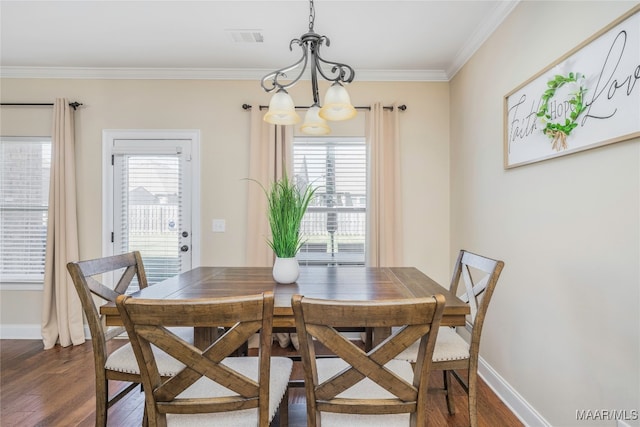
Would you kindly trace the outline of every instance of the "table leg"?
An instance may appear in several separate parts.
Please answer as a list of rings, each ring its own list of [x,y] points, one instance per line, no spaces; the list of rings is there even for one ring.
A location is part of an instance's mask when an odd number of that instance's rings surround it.
[[[389,327],[375,327],[377,328],[373,328],[373,337],[372,342],[374,347],[378,345],[387,338],[391,335],[391,328]],[[369,341],[369,339],[366,340]]]
[[[206,349],[210,344],[214,342],[225,332],[224,328],[206,327],[194,327],[194,345],[198,348],[202,350]],[[246,356],[248,351],[248,343],[245,343],[244,345],[237,349],[235,353],[232,354],[232,356]]]
[[[221,334],[218,328],[204,327],[194,327],[194,345],[200,349],[203,350],[219,338]]]

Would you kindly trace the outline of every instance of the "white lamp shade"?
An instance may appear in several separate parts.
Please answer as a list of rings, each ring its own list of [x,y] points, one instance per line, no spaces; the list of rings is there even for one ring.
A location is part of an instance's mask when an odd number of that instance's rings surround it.
[[[281,89],[276,92],[272,97],[269,104],[269,109],[263,118],[266,122],[279,125],[289,125],[298,123],[300,121],[300,117],[295,110],[295,105],[292,98],[285,90]]]
[[[346,89],[339,83],[334,83],[328,90],[325,96],[323,107],[320,109],[319,116],[327,120],[338,121],[351,119],[357,114],[356,109],[351,104],[349,95]]]
[[[320,108],[316,105],[312,105],[308,110],[305,116],[305,120],[301,126],[301,132],[308,135],[325,135],[330,133],[330,129],[325,120],[319,116]]]

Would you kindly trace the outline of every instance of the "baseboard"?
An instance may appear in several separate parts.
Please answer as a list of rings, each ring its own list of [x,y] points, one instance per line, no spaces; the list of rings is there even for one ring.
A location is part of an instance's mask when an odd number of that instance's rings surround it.
[[[8,325],[0,325],[0,339],[11,339],[38,340],[42,339],[41,325],[37,324],[12,324]],[[84,324],[85,339],[90,339],[91,337],[88,325]]]
[[[544,419],[523,397],[492,368],[485,360],[479,357],[479,375],[484,381],[495,393],[503,402],[520,420],[525,426],[548,427],[552,425]]]
[[[11,324],[9,325],[0,325],[0,339],[42,339],[41,329],[41,325],[27,324]]]

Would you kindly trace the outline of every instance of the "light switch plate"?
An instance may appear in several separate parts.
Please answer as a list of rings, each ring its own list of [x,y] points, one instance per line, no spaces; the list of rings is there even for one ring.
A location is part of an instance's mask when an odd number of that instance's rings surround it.
[[[225,232],[226,230],[226,223],[224,219],[213,219],[212,222],[212,231],[215,232]]]

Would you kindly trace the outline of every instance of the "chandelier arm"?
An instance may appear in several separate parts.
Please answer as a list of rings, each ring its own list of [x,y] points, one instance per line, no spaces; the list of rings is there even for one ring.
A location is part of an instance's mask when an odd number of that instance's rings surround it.
[[[329,81],[345,83],[350,83],[354,80],[355,72],[352,67],[346,64],[326,60],[320,56],[320,47],[325,39],[328,47],[329,43],[329,39],[323,36],[317,44],[313,58],[314,65],[323,78]],[[322,71],[321,63],[331,66],[331,73],[335,75],[333,77],[326,74]]]
[[[290,44],[290,50],[292,50],[292,46],[294,42],[302,48],[302,57],[295,63],[287,67],[285,67],[268,74],[262,78],[261,83],[262,88],[268,93],[276,89],[288,89],[297,83],[303,75],[307,65],[308,59],[308,49],[299,39],[293,39]],[[282,84],[277,80],[281,77],[286,78],[286,73],[299,67],[301,63],[300,72],[295,79],[286,84]],[[270,86],[266,85],[269,80]]]

